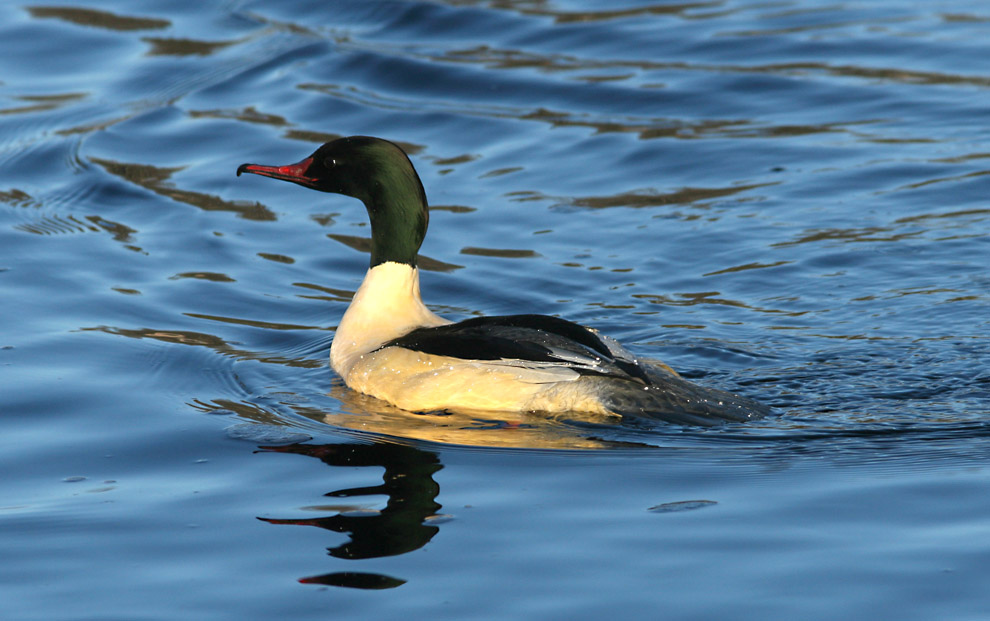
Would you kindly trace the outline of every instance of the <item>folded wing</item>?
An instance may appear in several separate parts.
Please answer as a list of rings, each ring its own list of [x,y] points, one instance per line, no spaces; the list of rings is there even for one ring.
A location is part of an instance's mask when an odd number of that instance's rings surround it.
[[[643,384],[649,384],[649,377],[633,356],[612,339],[600,336],[593,331],[570,321],[543,315],[510,315],[475,318],[453,324],[417,329],[403,336],[383,344],[382,348],[396,346],[425,353],[469,360],[482,360],[517,366],[545,369],[549,367],[563,367],[584,375],[605,376]]]

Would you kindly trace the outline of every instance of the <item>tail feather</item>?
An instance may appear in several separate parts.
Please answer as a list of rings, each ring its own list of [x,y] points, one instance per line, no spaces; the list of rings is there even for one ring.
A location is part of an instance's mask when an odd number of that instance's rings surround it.
[[[743,422],[762,418],[770,413],[770,408],[753,400],[725,391],[696,385],[663,368],[643,365],[651,382],[646,386],[632,382],[615,379],[603,379],[608,384],[602,392],[605,405],[616,414],[657,420],[676,424],[702,426],[713,426],[729,422]]]

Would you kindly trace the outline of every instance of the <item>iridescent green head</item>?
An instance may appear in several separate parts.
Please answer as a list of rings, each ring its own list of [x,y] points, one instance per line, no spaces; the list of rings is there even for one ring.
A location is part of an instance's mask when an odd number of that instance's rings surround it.
[[[280,166],[244,164],[237,169],[237,175],[245,172],[288,181],[320,191],[342,194],[359,199],[365,204],[371,221],[372,235],[371,267],[385,262],[392,261],[415,266],[417,253],[426,234],[429,216],[426,197],[421,181],[407,155],[394,143],[374,137],[352,136],[325,143],[310,156],[295,164]]]

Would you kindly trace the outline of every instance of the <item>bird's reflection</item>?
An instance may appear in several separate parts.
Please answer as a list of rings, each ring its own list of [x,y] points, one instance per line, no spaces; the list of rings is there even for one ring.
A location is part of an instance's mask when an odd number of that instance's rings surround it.
[[[320,445],[296,444],[260,448],[265,451],[300,454],[315,457],[332,466],[377,466],[385,469],[382,485],[344,489],[328,492],[327,497],[346,498],[385,495],[388,499],[385,508],[374,512],[348,512],[311,519],[286,519],[258,518],[268,523],[315,526],[350,536],[349,542],[328,549],[328,553],[335,558],[356,560],[392,556],[411,552],[425,545],[440,530],[436,523],[441,505],[435,501],[440,489],[432,475],[443,467],[435,453],[408,446],[386,443],[363,444],[345,443]],[[369,589],[391,588],[404,584],[404,580],[381,575],[347,571],[304,578],[300,582]]]

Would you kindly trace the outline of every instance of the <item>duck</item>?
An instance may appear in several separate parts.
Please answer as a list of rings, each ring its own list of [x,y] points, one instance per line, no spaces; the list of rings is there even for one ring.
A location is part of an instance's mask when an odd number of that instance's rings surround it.
[[[422,301],[417,257],[429,223],[429,209],[424,186],[407,154],[397,144],[379,137],[351,136],[331,140],[297,163],[285,165],[241,164],[236,171],[286,181],[317,191],[349,196],[363,202],[371,222],[371,254],[369,268],[337,326],[330,349],[330,366],[349,388],[414,413],[448,412],[544,414],[548,417],[606,422],[647,419],[678,425],[707,427],[762,418],[770,409],[749,398],[692,383],[663,363],[638,359],[614,339],[589,328],[555,316],[536,314],[473,317],[456,323],[433,312]]]

